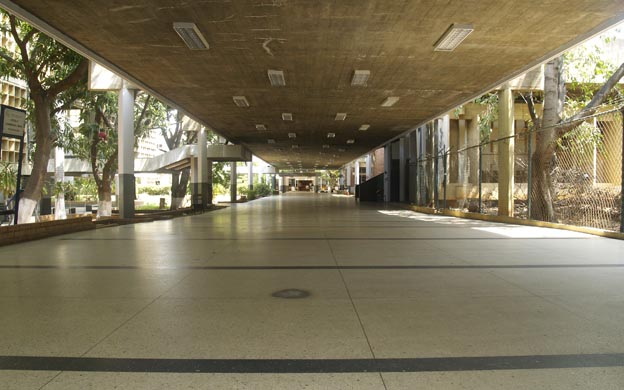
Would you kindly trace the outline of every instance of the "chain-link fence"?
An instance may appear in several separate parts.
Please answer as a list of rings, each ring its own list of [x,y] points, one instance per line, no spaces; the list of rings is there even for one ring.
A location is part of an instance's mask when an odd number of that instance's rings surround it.
[[[428,154],[417,162],[416,204],[437,209],[449,209],[493,215],[499,214],[499,175],[500,171],[499,150],[504,142],[511,139],[514,144],[513,216],[517,218],[530,219],[616,231],[624,231],[624,218],[622,214],[622,182],[624,174],[622,167],[623,137],[623,107],[597,114],[572,123],[564,123],[554,127],[536,130],[516,128],[516,135],[509,138],[493,140],[460,148],[454,147]]]

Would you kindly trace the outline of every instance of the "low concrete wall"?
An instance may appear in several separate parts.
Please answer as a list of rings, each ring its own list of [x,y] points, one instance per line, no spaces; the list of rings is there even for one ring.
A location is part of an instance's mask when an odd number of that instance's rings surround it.
[[[44,238],[70,233],[93,229],[95,229],[95,225],[92,220],[92,216],[80,216],[70,218],[63,220],[56,220],[0,227],[0,246],[7,245]]]

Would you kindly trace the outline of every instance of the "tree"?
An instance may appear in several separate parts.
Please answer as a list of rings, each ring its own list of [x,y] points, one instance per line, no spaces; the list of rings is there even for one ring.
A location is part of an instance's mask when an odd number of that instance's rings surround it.
[[[29,107],[30,117],[34,124],[36,149],[33,158],[32,173],[20,198],[20,208],[19,223],[28,222],[39,199],[40,199],[52,147],[57,139],[53,129],[57,127],[55,116],[58,112],[70,108],[74,101],[85,92],[88,63],[86,59],[12,15],[2,18],[3,22],[0,27],[4,31],[9,32],[17,47],[16,53],[5,48],[0,48],[0,75],[15,77],[26,81],[30,90],[31,103]],[[5,12],[0,9],[1,16],[6,16]]]
[[[183,129],[183,114],[175,109],[167,109],[167,125],[161,128],[161,132],[169,150],[172,150],[187,144],[191,144],[197,140],[197,133],[194,131],[190,132]],[[190,166],[181,170],[172,173],[171,200],[170,209],[175,210],[181,207],[183,201],[186,194],[190,177]],[[173,127],[168,126],[173,121]]]
[[[567,119],[563,119],[566,100],[565,82],[563,74],[564,57],[560,56],[552,60],[545,65],[544,76],[544,105],[542,119],[537,114],[532,94],[525,95],[536,135],[536,148],[531,157],[533,166],[532,175],[533,190],[531,196],[532,203],[531,218],[546,221],[556,221],[553,201],[555,197],[553,180],[551,174],[556,157],[558,140],[580,124],[588,116],[594,114],[607,99],[624,75],[624,63],[617,68],[604,83],[583,106]],[[577,101],[572,106],[576,108],[580,106]],[[584,96],[592,95],[586,92]]]
[[[2,193],[5,198],[10,198],[14,194],[16,186],[17,180],[17,171],[13,163],[0,161],[0,193]]]
[[[97,188],[98,198],[98,217],[110,216],[112,212],[112,185],[117,169],[118,145],[117,116],[117,94],[113,92],[90,92],[85,94],[82,100],[83,106],[81,118],[82,124],[76,133],[70,133],[65,139],[65,147],[70,150],[78,157],[90,161],[93,176]],[[135,141],[146,136],[151,129],[162,127],[165,120],[165,106],[146,93],[138,93],[135,97],[135,114],[134,127]]]

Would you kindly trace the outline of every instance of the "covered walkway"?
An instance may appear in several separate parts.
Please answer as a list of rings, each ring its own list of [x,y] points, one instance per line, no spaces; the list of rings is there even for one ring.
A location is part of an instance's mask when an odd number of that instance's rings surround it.
[[[201,215],[157,222],[115,227],[0,248],[0,381],[2,389],[296,389],[305,387],[315,389],[622,389],[624,375],[624,242],[568,232],[431,216],[374,205],[358,205],[349,197],[292,192]],[[275,291],[299,288],[310,295],[296,300],[271,296]]]

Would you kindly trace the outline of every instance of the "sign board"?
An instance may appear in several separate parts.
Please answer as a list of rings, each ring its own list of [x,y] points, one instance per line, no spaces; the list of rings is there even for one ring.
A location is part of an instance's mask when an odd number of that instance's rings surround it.
[[[1,105],[0,118],[1,118],[0,127],[0,136],[23,137],[26,123],[26,111],[19,109],[3,105]]]

